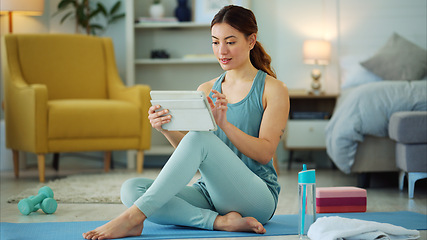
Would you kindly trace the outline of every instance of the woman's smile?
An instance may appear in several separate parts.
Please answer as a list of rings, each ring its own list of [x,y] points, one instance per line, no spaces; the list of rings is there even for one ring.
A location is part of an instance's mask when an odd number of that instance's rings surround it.
[[[230,62],[232,58],[220,58],[220,62],[223,64],[228,64]]]

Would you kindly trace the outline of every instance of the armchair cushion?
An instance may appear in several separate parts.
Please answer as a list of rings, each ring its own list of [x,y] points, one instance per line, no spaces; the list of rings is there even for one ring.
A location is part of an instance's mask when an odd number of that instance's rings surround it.
[[[48,102],[48,139],[79,138],[105,138],[112,137],[116,138],[127,137],[138,137],[141,132],[141,112],[136,105],[128,102],[115,100],[53,100]]]
[[[406,144],[416,144],[423,143],[427,144],[427,112],[419,111],[414,111],[410,112],[398,112],[393,114],[390,119],[389,126],[389,134],[390,138],[398,142]]]

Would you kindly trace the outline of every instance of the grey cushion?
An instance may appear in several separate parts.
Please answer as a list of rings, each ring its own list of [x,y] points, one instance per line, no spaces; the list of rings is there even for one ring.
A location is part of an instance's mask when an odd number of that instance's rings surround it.
[[[371,72],[385,80],[418,80],[423,78],[427,72],[427,51],[395,33],[394,33],[383,47],[373,56],[367,60],[361,63],[361,65]]]
[[[389,122],[389,134],[390,138],[398,142],[408,144],[420,144],[422,143],[427,144],[427,112],[423,111],[413,111],[411,112],[397,112],[392,115]]]
[[[427,144],[406,144],[396,143],[396,163],[397,167],[398,167],[406,172],[427,172]]]

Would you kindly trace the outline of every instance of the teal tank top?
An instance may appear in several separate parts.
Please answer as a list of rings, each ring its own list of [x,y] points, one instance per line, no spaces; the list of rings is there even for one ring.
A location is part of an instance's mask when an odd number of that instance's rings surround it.
[[[228,103],[227,120],[232,124],[247,134],[258,138],[261,123],[264,111],[262,100],[264,90],[265,80],[267,74],[263,71],[259,70],[253,81],[251,89],[245,98],[239,102],[232,104]],[[273,166],[273,161],[270,161],[268,164],[264,165],[246,156],[235,147],[219,127],[218,130],[214,132],[246,165],[250,169],[266,183],[272,193],[276,203],[277,204],[280,187],[277,180],[277,174]],[[226,74],[225,71],[217,80],[211,88],[221,93],[222,93],[222,83]],[[209,96],[212,97],[212,91]],[[215,102],[216,99],[211,99]]]

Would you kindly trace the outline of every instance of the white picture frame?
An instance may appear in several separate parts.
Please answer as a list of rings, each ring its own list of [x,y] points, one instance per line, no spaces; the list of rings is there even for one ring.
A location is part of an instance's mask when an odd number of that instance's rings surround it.
[[[212,20],[216,13],[223,7],[229,5],[236,5],[248,8],[250,7],[250,0],[193,0],[193,21],[197,23],[211,23]]]

